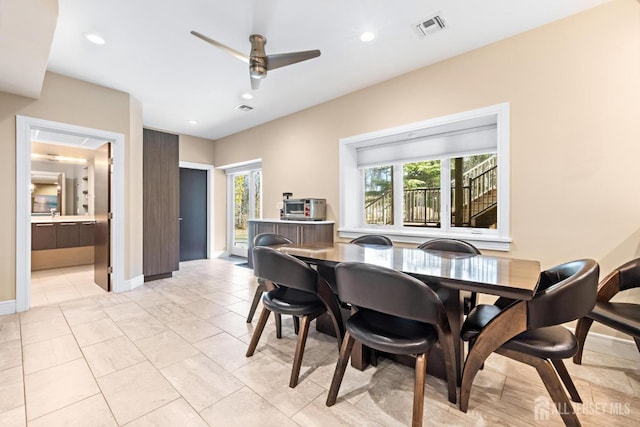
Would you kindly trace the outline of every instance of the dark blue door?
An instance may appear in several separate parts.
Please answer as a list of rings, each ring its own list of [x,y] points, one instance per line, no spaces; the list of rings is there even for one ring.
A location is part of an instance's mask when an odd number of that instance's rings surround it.
[[[207,258],[207,239],[208,235],[207,228],[207,171],[187,168],[180,168],[180,261],[184,261]]]

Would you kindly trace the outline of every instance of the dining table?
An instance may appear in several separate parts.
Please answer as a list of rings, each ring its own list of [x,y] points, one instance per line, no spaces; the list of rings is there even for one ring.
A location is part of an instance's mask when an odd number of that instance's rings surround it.
[[[517,300],[531,300],[535,294],[541,269],[539,261],[496,256],[419,249],[413,247],[366,245],[346,243],[336,243],[331,246],[296,244],[273,246],[277,250],[295,257],[311,265],[333,267],[342,262],[361,262],[388,268],[405,273],[422,281],[434,289],[444,304],[454,337],[459,337],[464,315],[463,291],[482,293]],[[438,350],[429,355],[428,372],[444,379],[444,362]],[[460,383],[464,359],[464,346],[461,339],[454,339],[457,381]],[[351,359],[352,366],[361,370],[367,367],[369,352],[359,347],[355,347]],[[347,309],[343,314],[346,321],[350,313]],[[322,331],[319,318],[317,328]]]

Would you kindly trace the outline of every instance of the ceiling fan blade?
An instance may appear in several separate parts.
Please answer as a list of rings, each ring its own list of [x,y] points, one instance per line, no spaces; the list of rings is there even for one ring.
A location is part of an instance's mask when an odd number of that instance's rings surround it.
[[[191,31],[191,34],[219,48],[223,50],[246,63],[249,63],[249,57],[246,55],[231,48],[208,37],[202,34],[195,31]]]
[[[279,54],[267,55],[267,70],[271,70],[275,69],[300,62],[320,56],[321,54],[320,50],[308,50],[310,51],[305,51],[286,53]]]
[[[251,77],[250,79],[251,85],[252,90],[258,90],[259,88],[260,83],[260,79],[255,78]]]

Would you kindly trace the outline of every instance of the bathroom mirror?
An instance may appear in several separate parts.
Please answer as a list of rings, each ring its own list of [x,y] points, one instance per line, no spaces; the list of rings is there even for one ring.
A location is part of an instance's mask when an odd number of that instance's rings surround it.
[[[31,211],[33,215],[51,215],[52,210],[59,215],[67,215],[67,210],[65,204],[65,174],[61,172],[31,171]]]
[[[93,164],[94,150],[38,142],[32,141],[31,164],[31,211],[33,216],[51,215],[51,210],[54,209],[58,216],[82,216],[93,215]]]

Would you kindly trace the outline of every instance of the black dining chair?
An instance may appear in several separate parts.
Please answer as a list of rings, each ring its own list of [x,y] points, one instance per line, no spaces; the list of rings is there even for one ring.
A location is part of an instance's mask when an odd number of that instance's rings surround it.
[[[270,246],[286,244],[292,244],[293,242],[289,239],[280,235],[272,233],[263,233],[255,236],[253,246]],[[267,291],[264,280],[258,277],[258,283],[246,321],[247,323],[251,323],[258,305],[263,293]],[[281,318],[280,314],[275,314],[276,324],[277,338],[281,338]],[[296,333],[298,332],[299,324],[298,318],[294,317],[294,328]]]
[[[328,407],[335,404],[341,383],[354,345],[356,341],[376,350],[394,354],[416,355],[412,426],[422,426],[425,381],[427,358],[434,345],[439,344],[443,352],[447,377],[449,402],[456,403],[456,385],[455,362],[453,337],[443,304],[435,292],[426,284],[406,274],[380,266],[362,263],[340,263],[336,268],[338,294],[340,299],[352,305],[354,312],[346,322],[346,331],[326,403]]]
[[[473,245],[463,240],[444,238],[437,238],[425,242],[418,246],[419,249],[426,250],[432,250],[454,252],[461,253],[474,254],[478,255],[482,253]],[[464,306],[463,310],[465,315],[469,313],[477,304],[477,292],[467,292],[468,295],[465,295],[463,301]]]
[[[344,329],[336,296],[325,281],[307,264],[290,255],[279,252],[272,248],[265,246],[255,246],[253,251],[254,274],[266,282],[278,284],[262,296],[263,309],[251,339],[246,355],[248,357],[253,355],[263,331],[270,313],[291,315],[301,319],[300,330],[298,334],[297,343],[289,385],[293,389],[297,384],[310,323],[313,319],[326,312],[331,319],[337,339],[339,349],[344,333]]]
[[[387,236],[375,234],[366,234],[353,239],[348,243],[357,244],[363,246],[371,245],[391,247],[393,246],[393,242]],[[324,277],[334,291],[337,292],[335,272],[335,267],[322,265],[321,264],[317,266],[317,270],[320,275]]]
[[[566,263],[544,271],[540,275],[536,293],[530,301],[515,301],[504,308],[494,305],[478,305],[468,315],[461,329],[461,339],[475,343],[465,362],[462,379],[460,398],[460,410],[467,412],[472,383],[478,371],[488,356],[493,352],[535,367],[566,425],[581,425],[558,377],[564,384],[572,400],[581,403],[579,394],[562,360],[574,356],[578,350],[578,343],[574,334],[561,325],[584,316],[591,311],[596,301],[599,267],[595,260],[585,259]]]
[[[350,243],[362,245],[372,245],[389,246],[393,246],[393,242],[387,236],[375,234],[369,234],[367,235],[363,235],[353,239]]]
[[[593,322],[596,321],[633,337],[637,347],[640,352],[640,304],[627,302],[611,302],[610,300],[621,292],[640,287],[640,258],[637,258],[618,267],[609,274],[600,282],[595,305],[592,311],[577,321],[575,332],[579,345],[579,349],[573,359],[574,363],[581,364],[585,340]]]

